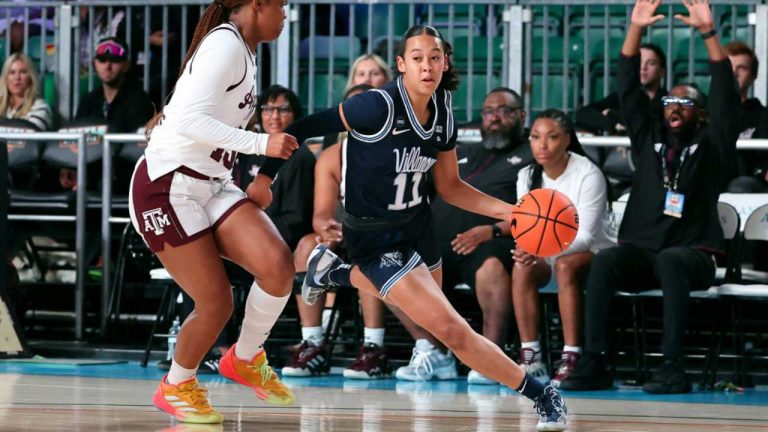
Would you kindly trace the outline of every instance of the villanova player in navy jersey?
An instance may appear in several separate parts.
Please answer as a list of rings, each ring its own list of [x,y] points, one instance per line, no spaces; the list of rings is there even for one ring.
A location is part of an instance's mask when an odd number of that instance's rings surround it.
[[[473,331],[466,321],[454,310],[430,274],[419,253],[419,235],[429,229],[430,213],[424,178],[431,169],[437,192],[449,203],[467,210],[503,220],[511,213],[512,205],[484,194],[463,182],[459,177],[455,149],[456,131],[451,110],[451,90],[456,89],[458,79],[450,61],[450,47],[435,28],[415,25],[405,33],[397,58],[398,78],[379,90],[372,90],[349,99],[340,106],[299,120],[286,130],[300,142],[309,137],[349,130],[348,144],[342,151],[342,181],[345,215],[343,232],[352,266],[345,264],[325,246],[319,245],[310,256],[302,295],[307,303],[313,303],[319,295],[333,285],[354,286],[393,304],[446,345],[466,364],[484,375],[509,386],[535,401],[540,418],[537,428],[541,430],[563,430],[566,426],[566,408],[557,390],[542,385],[506,356],[496,345]],[[268,182],[280,161],[265,165],[255,183]]]

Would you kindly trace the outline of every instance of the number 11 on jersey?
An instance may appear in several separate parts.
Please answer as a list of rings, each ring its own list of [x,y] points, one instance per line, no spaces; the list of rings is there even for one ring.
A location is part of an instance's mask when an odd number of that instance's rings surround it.
[[[394,203],[388,205],[388,210],[402,210],[419,205],[422,201],[422,197],[419,192],[419,188],[423,173],[421,172],[414,172],[412,173],[402,173],[398,174],[393,183],[396,188],[395,201]],[[408,178],[409,174],[413,174],[412,179],[411,177],[412,187],[411,192],[412,198],[409,202],[405,203],[405,194],[408,184]]]

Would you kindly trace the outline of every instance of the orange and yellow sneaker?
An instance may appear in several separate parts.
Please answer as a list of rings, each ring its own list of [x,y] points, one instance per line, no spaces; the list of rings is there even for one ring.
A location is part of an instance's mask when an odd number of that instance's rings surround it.
[[[250,361],[241,360],[235,356],[235,346],[234,344],[221,359],[219,365],[220,374],[236,382],[252,388],[258,397],[268,403],[278,405],[289,405],[295,401],[295,396],[280,380],[278,376],[268,363],[265,350],[258,354]]]
[[[166,412],[175,417],[178,421],[186,423],[211,424],[221,424],[223,420],[223,416],[210,406],[207,397],[207,390],[200,388],[196,378],[192,378],[176,385],[171,385],[166,382],[166,376],[164,376],[154,396],[153,401],[154,405],[159,409]]]

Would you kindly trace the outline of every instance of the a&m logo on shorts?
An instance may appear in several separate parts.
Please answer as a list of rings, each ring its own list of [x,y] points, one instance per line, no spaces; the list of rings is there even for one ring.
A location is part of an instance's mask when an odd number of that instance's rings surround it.
[[[159,207],[142,213],[144,221],[144,233],[152,231],[156,235],[160,235],[164,233],[164,227],[170,226],[170,220],[168,215],[164,213]]]
[[[381,255],[380,268],[385,268],[394,266],[398,267],[402,267],[403,265],[402,253],[398,251],[392,252]]]

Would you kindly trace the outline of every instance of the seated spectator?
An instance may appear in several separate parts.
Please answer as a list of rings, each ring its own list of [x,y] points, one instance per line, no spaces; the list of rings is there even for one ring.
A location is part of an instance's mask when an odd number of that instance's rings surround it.
[[[106,119],[111,133],[133,133],[145,125],[155,112],[147,93],[143,89],[138,81],[129,74],[131,66],[129,49],[126,43],[117,37],[108,37],[99,41],[94,52],[94,63],[96,72],[102,83],[101,87],[94,90],[81,98],[77,111],[76,118],[96,117]]]
[[[361,85],[367,85],[373,88],[380,88],[392,79],[392,72],[390,68],[382,58],[374,54],[364,54],[356,59],[350,68],[347,83],[345,87],[344,94],[349,95],[352,88]],[[338,142],[335,134],[324,137],[323,146],[327,147]]]
[[[615,92],[610,94],[603,99],[592,103],[579,109],[576,113],[575,122],[577,130],[597,135],[626,135],[626,130],[620,108],[619,94]],[[640,78],[642,87],[645,93],[651,101],[651,105],[660,119],[662,116],[661,98],[668,93],[662,84],[666,73],[666,56],[663,50],[657,45],[650,43],[640,45]]]
[[[101,81],[101,87],[95,89],[80,99],[75,119],[102,119],[107,121],[109,133],[135,133],[149,121],[154,114],[154,108],[147,93],[143,89],[140,84],[130,73],[131,64],[128,46],[122,39],[114,37],[108,37],[100,40],[94,51],[94,64],[97,74]],[[60,181],[63,188],[68,189],[73,189],[77,187],[75,170],[63,169],[60,173]],[[129,180],[128,175],[114,180],[123,188],[127,186]],[[127,171],[118,167],[114,171],[119,174]]]
[[[580,337],[580,320],[582,289],[580,282],[588,269],[595,251],[611,245],[603,229],[603,218],[607,209],[606,181],[602,172],[587,156],[577,138],[573,124],[565,114],[558,110],[547,110],[540,114],[532,126],[530,136],[530,145],[535,161],[518,173],[517,196],[522,197],[533,189],[546,188],[560,191],[574,203],[578,212],[579,224],[577,236],[568,249],[556,257],[546,258],[537,258],[518,248],[514,252],[514,266],[512,282],[513,304],[521,342],[520,362],[529,374],[544,382],[548,380],[548,366],[542,362],[540,344],[538,335],[539,307],[538,288],[546,285],[553,275],[557,283],[559,307],[563,331],[564,344],[560,363],[550,385],[557,388],[574,368],[581,354]],[[500,223],[504,230],[508,229],[508,223]]]
[[[619,103],[619,94],[614,92],[603,99],[592,103],[578,110],[575,117],[576,128],[581,133],[587,133],[595,135],[626,135],[626,128],[623,121]],[[641,44],[640,51],[641,59],[639,72],[642,87],[645,93],[651,101],[650,107],[660,120],[662,117],[661,98],[667,94],[667,90],[662,85],[666,72],[666,57],[664,52],[659,46],[649,43]],[[609,194],[611,198],[616,198],[627,192],[634,173],[634,164],[629,158],[629,151],[625,148],[616,148],[612,149],[590,149],[590,154],[600,161],[610,183]]]
[[[514,247],[514,241],[507,230],[500,229],[493,219],[459,209],[439,198],[434,201],[432,208],[447,279],[450,285],[460,281],[473,287],[483,314],[483,335],[502,348],[507,340],[507,326],[511,309],[510,278],[512,267],[510,252]],[[515,187],[519,170],[528,164],[532,159],[524,127],[526,114],[522,106],[522,100],[516,92],[507,88],[496,88],[487,95],[482,108],[482,144],[457,146],[460,177],[470,185],[485,193],[508,202],[515,202],[517,198]],[[467,380],[473,384],[496,384],[477,372],[471,371]]]
[[[589,390],[611,388],[613,380],[606,365],[608,319],[615,290],[637,291],[660,285],[663,299],[663,332],[661,348],[665,361],[642,387],[647,393],[686,393],[692,390],[684,369],[682,349],[691,291],[708,289],[714,281],[715,269],[713,253],[723,253],[723,235],[717,211],[719,194],[735,172],[739,117],[739,97],[732,66],[715,32],[709,1],[683,2],[690,15],[676,15],[677,19],[698,30],[708,53],[711,79],[709,103],[705,106],[701,92],[686,84],[675,86],[663,100],[664,120],[660,123],[653,113],[639,77],[640,41],[647,27],[664,18],[655,11],[661,2],[637,0],[619,61],[619,90],[621,107],[629,134],[633,159],[637,162],[637,169],[619,232],[619,246],[602,250],[594,257],[586,286],[585,352],[576,367],[560,386],[567,390]]]
[[[738,85],[741,102],[739,116],[739,139],[762,138],[768,137],[768,111],[757,98],[749,98],[749,91],[757,77],[759,62],[754,52],[744,42],[734,41],[724,47],[731,63]],[[740,176],[732,181],[728,187],[728,192],[739,193],[755,193],[768,191],[768,151],[764,150],[742,151],[738,152],[739,172]]]
[[[5,60],[0,78],[0,111],[4,118],[26,120],[32,123],[41,131],[49,130],[52,126],[53,118],[51,110],[43,98],[39,98],[39,79],[35,68],[30,58],[23,54],[13,54]]]
[[[352,87],[362,84],[367,84],[374,88],[380,88],[392,79],[392,74],[391,70],[385,61],[380,57],[374,54],[366,54],[357,58],[353,63],[350,69],[347,83],[345,89],[345,93],[349,91]]]

